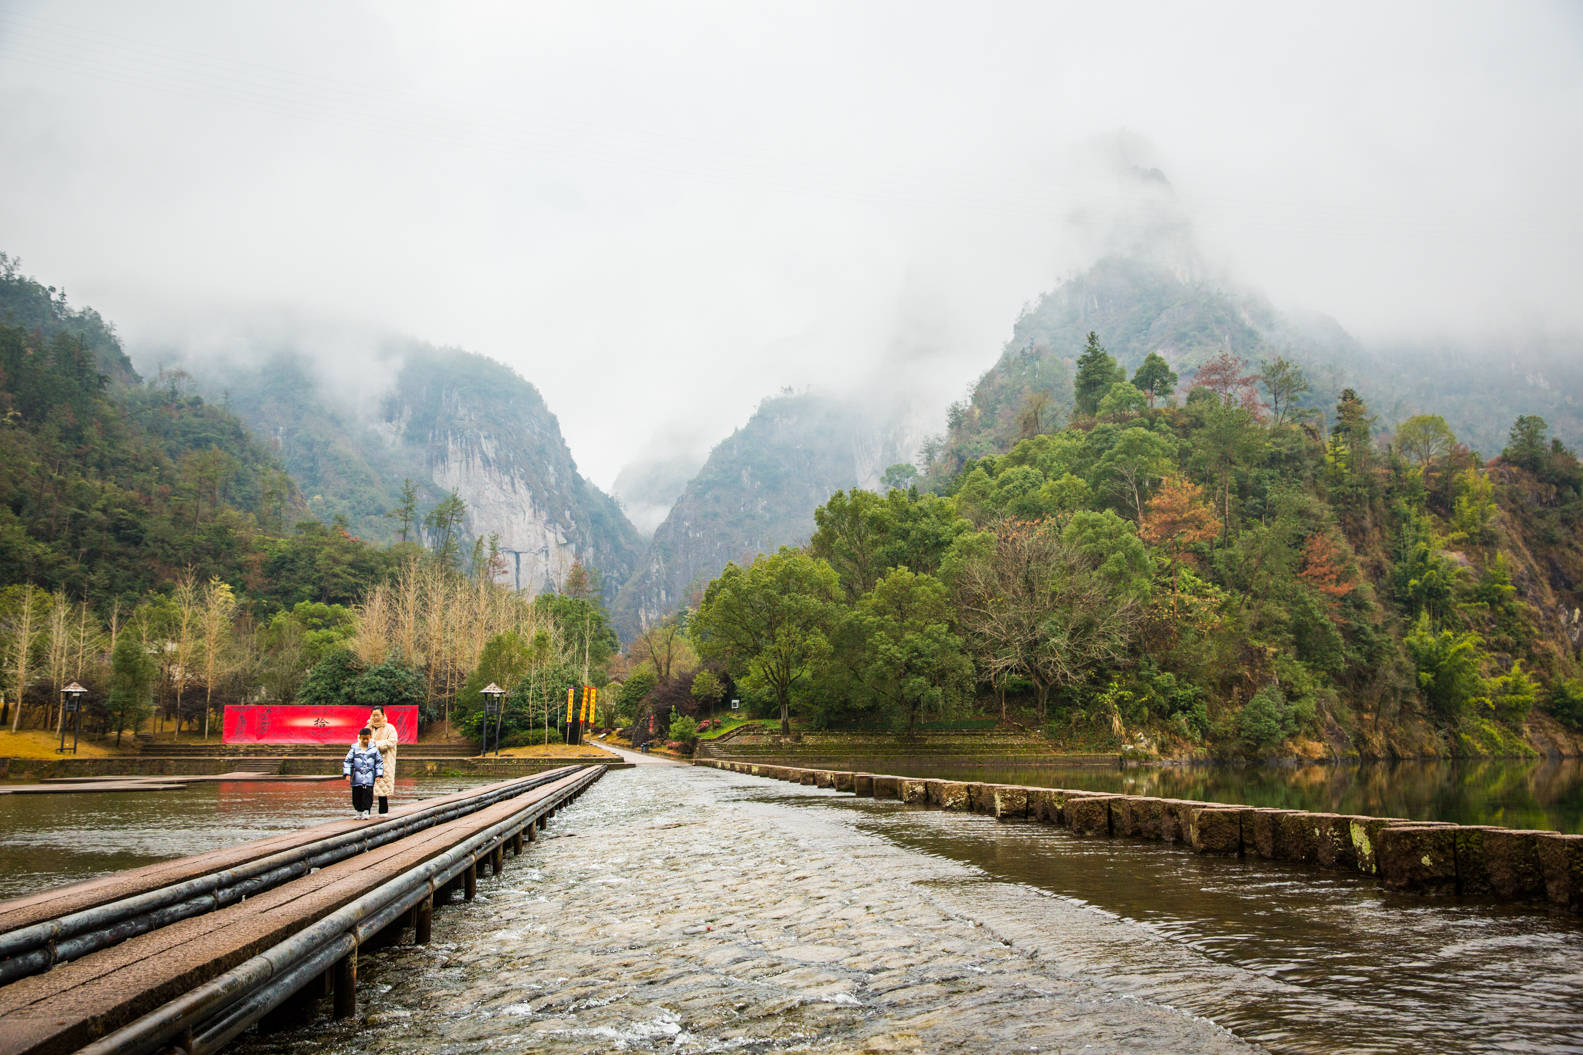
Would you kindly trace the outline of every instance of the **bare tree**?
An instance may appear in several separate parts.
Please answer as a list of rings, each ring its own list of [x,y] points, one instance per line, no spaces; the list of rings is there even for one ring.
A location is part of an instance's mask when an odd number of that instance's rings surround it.
[[[191,671],[199,632],[201,600],[194,569],[189,565],[178,577],[171,596],[173,607],[172,637],[170,641],[173,663],[170,670],[175,692],[175,714],[178,734],[182,719],[182,700]]]
[[[232,587],[216,576],[210,579],[203,590],[201,600],[199,657],[203,668],[205,685],[204,738],[208,740],[214,687],[217,679],[227,673],[232,663],[231,646],[233,639],[233,626],[237,605]]]
[[[1053,525],[1041,522],[1002,521],[994,530],[992,545],[964,561],[955,575],[959,619],[992,681],[1014,673],[1028,678],[1034,684],[1039,720],[1044,721],[1050,690],[1080,684],[1096,666],[1121,658],[1139,617],[1134,601],[1113,591],[1081,552],[1065,543]]]
[[[4,664],[12,695],[11,731],[15,733],[19,728],[27,686],[37,669],[37,648],[42,627],[47,617],[48,595],[27,583],[5,589],[0,598],[0,633],[4,634]]]

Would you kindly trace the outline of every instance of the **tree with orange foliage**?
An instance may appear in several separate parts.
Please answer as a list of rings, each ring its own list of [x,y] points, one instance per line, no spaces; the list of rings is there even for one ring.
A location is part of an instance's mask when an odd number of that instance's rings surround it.
[[[1165,549],[1174,565],[1186,555],[1188,547],[1213,539],[1220,532],[1221,522],[1213,510],[1202,501],[1202,489],[1180,475],[1172,475],[1163,481],[1155,495],[1147,502],[1139,533],[1145,541]]]
[[[1339,545],[1328,532],[1316,532],[1308,537],[1304,547],[1301,569],[1297,577],[1326,597],[1331,606],[1357,588],[1357,582]]]
[[[1166,478],[1146,506],[1138,534],[1147,542],[1160,547],[1167,552],[1171,565],[1173,619],[1176,613],[1178,588],[1176,567],[1185,556],[1192,563],[1196,563],[1188,547],[1214,539],[1221,529],[1221,522],[1211,507],[1202,501],[1202,489],[1179,474]]]

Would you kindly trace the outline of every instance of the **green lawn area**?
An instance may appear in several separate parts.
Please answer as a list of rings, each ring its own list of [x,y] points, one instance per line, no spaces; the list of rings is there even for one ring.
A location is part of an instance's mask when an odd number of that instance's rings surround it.
[[[744,726],[758,726],[771,731],[778,731],[780,727],[779,719],[728,719],[721,719],[723,724],[698,735],[700,740],[712,740],[726,733]]]

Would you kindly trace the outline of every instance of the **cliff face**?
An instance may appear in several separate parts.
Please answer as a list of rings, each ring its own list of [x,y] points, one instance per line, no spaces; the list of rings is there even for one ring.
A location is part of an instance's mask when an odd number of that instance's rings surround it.
[[[530,593],[555,588],[575,560],[599,572],[609,601],[634,570],[643,542],[613,500],[581,477],[552,414],[535,387],[503,365],[474,354],[409,342],[386,344],[355,369],[340,363],[341,379],[332,381],[322,357],[279,343],[250,364],[181,354],[181,349],[161,349],[162,356],[180,359],[204,393],[223,398],[253,431],[270,442],[319,520],[343,519],[352,534],[377,543],[395,542],[403,529],[397,512],[405,479],[414,483],[418,521],[454,490],[468,508],[461,530],[464,557],[474,538],[496,536],[504,565],[500,580]],[[421,541],[419,524],[410,524],[406,538]]]
[[[611,594],[634,570],[642,542],[613,500],[581,477],[551,413],[535,388],[507,368],[477,355],[448,351],[409,355],[391,392],[382,400],[380,430],[387,443],[422,459],[425,477],[439,493],[455,491],[467,506],[464,534],[469,538],[496,536],[504,567],[499,579],[515,588],[534,593],[556,589],[575,560],[598,571]]]
[[[837,490],[861,486],[875,487],[888,466],[912,458],[901,431],[876,423],[863,407],[822,396],[807,394],[765,400],[744,427],[717,445],[655,532],[637,570],[617,597],[616,624],[625,637],[687,603],[691,593],[716,576],[729,561],[751,561],[757,554],[807,542],[814,529],[813,512]]]

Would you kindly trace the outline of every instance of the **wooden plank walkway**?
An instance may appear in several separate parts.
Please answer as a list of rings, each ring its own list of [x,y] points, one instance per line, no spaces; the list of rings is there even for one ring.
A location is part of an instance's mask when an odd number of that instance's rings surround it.
[[[0,1055],[55,1055],[76,1050],[204,984],[400,876],[502,822],[524,814],[589,778],[580,768],[548,784],[331,865],[217,911],[189,918],[0,988]],[[16,920],[35,918],[47,907],[57,912],[63,906],[102,903],[104,898],[206,872],[304,843],[310,838],[368,822],[347,821],[147,868],[57,892],[1,906],[0,929]],[[498,842],[493,850],[474,859],[500,864],[503,848]],[[529,821],[528,838],[542,821]]]

